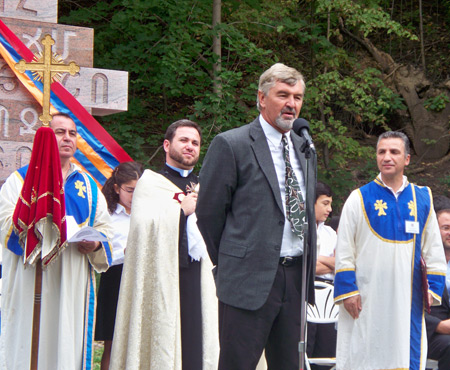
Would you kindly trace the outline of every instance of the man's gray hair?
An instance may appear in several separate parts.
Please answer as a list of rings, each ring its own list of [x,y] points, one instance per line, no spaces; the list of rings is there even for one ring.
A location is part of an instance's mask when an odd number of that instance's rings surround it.
[[[405,157],[410,154],[410,143],[408,138],[404,133],[396,131],[386,131],[379,136],[377,143],[377,149],[379,142],[383,139],[398,138],[402,140],[403,140],[404,144],[405,152]]]
[[[305,90],[305,84],[303,75],[294,68],[289,67],[281,63],[277,63],[273,65],[260,76],[258,90],[262,92],[266,96],[271,88],[272,88],[278,80],[291,86],[295,85],[300,81],[303,88],[303,93]],[[259,97],[257,94],[257,107],[260,112]]]

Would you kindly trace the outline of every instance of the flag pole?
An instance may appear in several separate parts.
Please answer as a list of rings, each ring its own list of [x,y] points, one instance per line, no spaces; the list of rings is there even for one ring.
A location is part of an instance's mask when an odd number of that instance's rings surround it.
[[[33,314],[32,336],[31,357],[30,366],[30,370],[37,370],[38,368],[39,336],[40,338],[40,320],[41,304],[42,282],[42,262],[40,258],[39,258],[36,264],[35,279],[34,307]]]

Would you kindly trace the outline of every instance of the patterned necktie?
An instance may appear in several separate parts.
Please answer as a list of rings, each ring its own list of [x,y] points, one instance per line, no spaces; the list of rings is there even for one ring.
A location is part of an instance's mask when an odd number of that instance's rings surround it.
[[[305,213],[305,205],[302,193],[298,181],[290,163],[288,138],[283,134],[282,140],[286,170],[285,177],[286,207],[286,211],[287,219],[290,221],[292,230],[302,241],[304,237]]]

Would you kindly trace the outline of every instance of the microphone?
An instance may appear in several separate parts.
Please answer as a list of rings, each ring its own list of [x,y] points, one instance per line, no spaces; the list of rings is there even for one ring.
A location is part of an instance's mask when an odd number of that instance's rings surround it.
[[[309,122],[302,118],[298,118],[294,120],[293,125],[293,129],[295,133],[303,138],[304,138],[306,147],[308,147],[314,151],[315,151],[315,147],[314,146],[313,141],[309,133]]]

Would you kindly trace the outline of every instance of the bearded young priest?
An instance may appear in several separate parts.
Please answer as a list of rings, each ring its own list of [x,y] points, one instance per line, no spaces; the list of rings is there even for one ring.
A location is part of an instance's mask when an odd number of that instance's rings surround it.
[[[180,120],[171,124],[167,129],[163,146],[166,153],[166,162],[160,173],[146,170],[136,185],[133,201],[129,234],[120,291],[111,362],[113,370],[134,369],[150,369],[217,370],[218,346],[217,302],[211,271],[212,267],[202,238],[197,228],[195,214],[197,200],[198,178],[192,171],[199,158],[201,139],[201,128],[194,122],[187,120]]]

